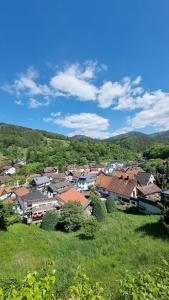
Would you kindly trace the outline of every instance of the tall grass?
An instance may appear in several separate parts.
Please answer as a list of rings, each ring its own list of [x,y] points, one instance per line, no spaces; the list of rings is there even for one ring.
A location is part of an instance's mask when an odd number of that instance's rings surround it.
[[[108,290],[115,290],[118,285],[118,279],[122,278],[127,272],[136,272],[140,270],[152,268],[156,265],[160,264],[161,257],[168,258],[168,252],[169,242],[165,235],[161,230],[160,223],[158,223],[159,217],[153,216],[132,215],[121,212],[116,212],[108,216],[95,240],[79,240],[77,233],[49,232],[43,230],[35,225],[28,226],[21,224],[12,225],[7,232],[0,231],[0,280],[9,280],[9,278],[15,278],[20,281],[28,271],[42,268],[50,258],[55,261],[57,273],[57,279],[61,288],[66,285],[71,274],[76,270],[77,266],[81,265],[92,281],[102,281]],[[155,234],[158,229],[160,234]]]

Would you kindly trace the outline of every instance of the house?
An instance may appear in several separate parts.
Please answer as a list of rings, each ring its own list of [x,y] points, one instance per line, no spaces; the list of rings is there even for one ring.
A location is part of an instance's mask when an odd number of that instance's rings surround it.
[[[121,170],[115,170],[113,174],[113,176],[120,178],[123,178],[121,177],[126,178],[133,179],[142,171],[138,168],[127,168],[129,169]],[[142,172],[143,174],[143,171]]]
[[[156,181],[155,180],[154,176],[150,173],[146,172],[141,172],[143,173],[138,173],[135,177],[138,182],[141,186],[150,185],[148,184],[152,184]]]
[[[112,179],[108,187],[107,186],[107,191],[109,192],[111,196],[114,200],[118,200],[126,202],[130,202],[130,198],[132,198],[136,199],[137,197],[137,181],[133,179],[130,179],[118,178],[114,176],[112,176]]]
[[[112,180],[112,177],[110,176],[105,175],[104,173],[100,173],[96,178],[96,182],[95,184],[98,192],[104,197],[109,196],[109,193],[107,189]]]
[[[72,164],[67,167],[67,171],[76,172],[78,170],[78,166],[76,164]]]
[[[5,187],[0,187],[0,201],[2,201],[12,196],[13,194],[13,190],[12,192],[11,188]]]
[[[58,180],[63,181],[67,179],[67,177],[65,173],[45,173],[45,177],[46,175],[50,180],[51,181],[57,180],[58,182]]]
[[[93,173],[97,174],[102,171],[104,171],[105,167],[105,165],[99,164],[92,164],[90,167],[90,172]]]
[[[137,181],[133,179],[124,178],[120,178],[113,176],[109,176],[99,175],[96,180],[96,185],[97,189],[101,194],[103,196],[111,196],[114,200],[118,200],[130,203],[130,200],[132,197],[132,204],[136,206],[136,202],[137,201],[133,200],[137,198]]]
[[[66,171],[65,174],[67,181],[72,182],[73,180],[73,172],[71,171]]]
[[[105,168],[104,167],[104,172],[107,174],[113,174],[116,169],[120,169],[123,168],[124,164],[119,162],[110,162],[110,164],[109,162]]]
[[[53,198],[50,199],[43,195],[40,191],[36,190],[22,196],[18,196],[16,201],[17,209],[17,210],[24,220],[28,223],[37,222],[41,221],[46,211],[51,210],[55,210],[59,209],[61,205],[57,199]]]
[[[29,189],[23,186],[21,187],[20,187],[14,190],[14,192],[16,196],[17,197],[21,197],[26,195],[31,192],[29,190]]]
[[[31,183],[33,187],[35,187],[39,190],[41,190],[45,187],[50,184],[50,179],[46,176],[37,176],[33,178],[32,183]]]
[[[73,187],[70,188],[66,191],[58,195],[57,198],[59,200],[63,203],[63,206],[66,202],[67,203],[71,201],[77,201],[84,207],[86,207],[89,202],[88,201],[83,194],[78,191]]]
[[[75,172],[69,173],[69,178],[71,178],[70,176],[71,176],[72,173],[72,179],[71,181],[75,183],[77,183],[78,180],[81,175],[82,172],[77,171]]]
[[[16,173],[16,168],[13,166],[4,166],[2,170],[3,170],[4,175],[12,175]]]
[[[57,181],[59,182],[50,183],[50,185],[48,185],[47,190],[48,197],[51,198],[55,197],[57,194],[61,193],[66,190],[72,186],[70,182],[66,181]]]
[[[138,184],[137,188],[138,192],[138,196],[145,197],[143,198],[148,199],[154,201],[161,201],[161,190],[156,184],[152,183],[142,186],[139,186]]]
[[[56,167],[50,166],[52,167],[47,167],[43,169],[43,172],[44,174],[49,173],[58,173],[58,167],[54,166]]]
[[[82,172],[77,181],[77,186],[80,190],[85,191],[89,189],[87,188],[91,185],[94,185],[95,183],[95,175],[90,173],[90,174],[84,171],[85,172]]]

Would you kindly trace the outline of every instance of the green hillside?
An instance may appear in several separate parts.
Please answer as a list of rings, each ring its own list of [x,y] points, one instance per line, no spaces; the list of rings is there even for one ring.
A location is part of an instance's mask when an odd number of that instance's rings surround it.
[[[105,141],[111,142],[111,143],[120,145],[122,147],[129,149],[138,153],[142,153],[143,152],[150,147],[156,144],[161,143],[168,143],[169,141],[169,131],[165,131],[167,132],[163,132],[155,133],[150,135],[139,132],[130,132],[128,133],[115,136],[108,139]]]
[[[23,224],[12,225],[7,232],[0,230],[0,251],[1,255],[0,266],[0,287],[5,282],[10,282],[11,278],[21,281],[28,271],[37,270],[41,270],[48,260],[53,260],[57,271],[57,282],[61,289],[68,285],[72,273],[80,266],[84,268],[84,272],[88,275],[93,282],[97,281],[101,282],[108,294],[110,293],[114,295],[118,288],[118,280],[124,278],[127,272],[136,273],[142,270],[147,271],[161,264],[161,258],[168,259],[168,241],[162,230],[158,221],[160,217],[154,216],[133,215],[121,212],[116,212],[107,217],[106,221],[102,225],[100,232],[95,240],[79,240],[78,233],[51,232],[42,230],[36,225],[27,226]],[[107,299],[113,299],[107,296]]]
[[[118,145],[112,144],[102,141],[102,142],[89,139],[72,139],[61,135],[40,130],[35,130],[28,128],[12,125],[4,124],[0,124],[0,154],[14,162],[17,159],[25,158],[29,162],[27,166],[22,168],[20,175],[28,174],[32,172],[40,172],[43,167],[50,165],[59,165],[60,170],[64,170],[68,164],[75,163],[82,165],[82,164],[86,164],[92,161],[99,162],[97,163],[115,159],[126,160],[132,160],[137,158],[137,154]]]

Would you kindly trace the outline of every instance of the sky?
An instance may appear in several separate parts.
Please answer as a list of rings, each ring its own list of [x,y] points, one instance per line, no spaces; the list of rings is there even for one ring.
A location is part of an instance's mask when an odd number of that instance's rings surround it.
[[[0,122],[13,124],[60,133],[70,136],[75,135],[83,135],[102,139],[119,134],[131,131],[140,131],[146,133],[169,130],[169,16],[169,0],[163,0],[63,0],[31,0],[27,1],[19,0],[0,0]]]

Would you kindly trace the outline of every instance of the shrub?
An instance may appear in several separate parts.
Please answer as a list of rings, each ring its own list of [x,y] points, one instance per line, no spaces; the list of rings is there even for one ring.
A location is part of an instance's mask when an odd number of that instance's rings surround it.
[[[59,214],[57,212],[53,211],[47,211],[43,217],[41,225],[41,228],[48,231],[56,230],[56,227],[59,221]]]
[[[19,215],[16,211],[12,204],[0,204],[0,229],[5,230],[6,230],[9,225],[13,225],[12,224],[21,222],[21,219]]]
[[[78,230],[82,225],[84,221],[84,211],[81,205],[78,201],[70,201],[64,205],[63,210],[61,211],[59,223],[60,227],[65,231],[69,232]]]
[[[109,196],[106,200],[105,204],[106,206],[107,212],[110,213],[114,212],[116,209],[115,203],[113,199]]]
[[[106,209],[105,203],[98,198],[94,200],[93,203],[93,208],[92,213],[95,217],[97,220],[98,221],[100,222],[105,220],[107,212]]]
[[[38,272],[29,273],[26,278],[22,283],[20,287],[12,286],[6,291],[0,288],[0,299],[3,300],[62,300],[72,299],[75,300],[81,299],[82,300],[92,299],[105,300],[103,295],[104,291],[98,282],[92,284],[88,277],[81,271],[77,271],[72,279],[72,283],[67,287],[65,291],[58,295],[57,290],[57,285],[55,273],[55,270],[48,270],[43,276],[39,276]]]
[[[83,239],[93,239],[95,238],[98,231],[100,227],[98,221],[93,217],[91,217],[87,219],[86,220],[83,224],[82,229],[80,234],[80,238]]]
[[[124,279],[120,281],[120,291],[119,299],[130,300],[135,299],[139,300],[156,299],[165,300],[169,298],[168,281],[169,283],[169,267],[168,263],[165,261],[163,262],[165,263],[164,267],[159,267],[154,270],[152,270],[145,272],[138,273],[136,277],[132,275],[129,275]]]
[[[54,287],[55,281],[55,271],[52,270],[40,278],[37,272],[31,273],[28,274],[26,278],[23,282],[21,286],[17,288],[15,285],[11,286],[7,291],[3,291],[0,287],[0,299],[3,300],[26,300],[30,299],[39,300],[56,300],[55,293],[55,285]]]

